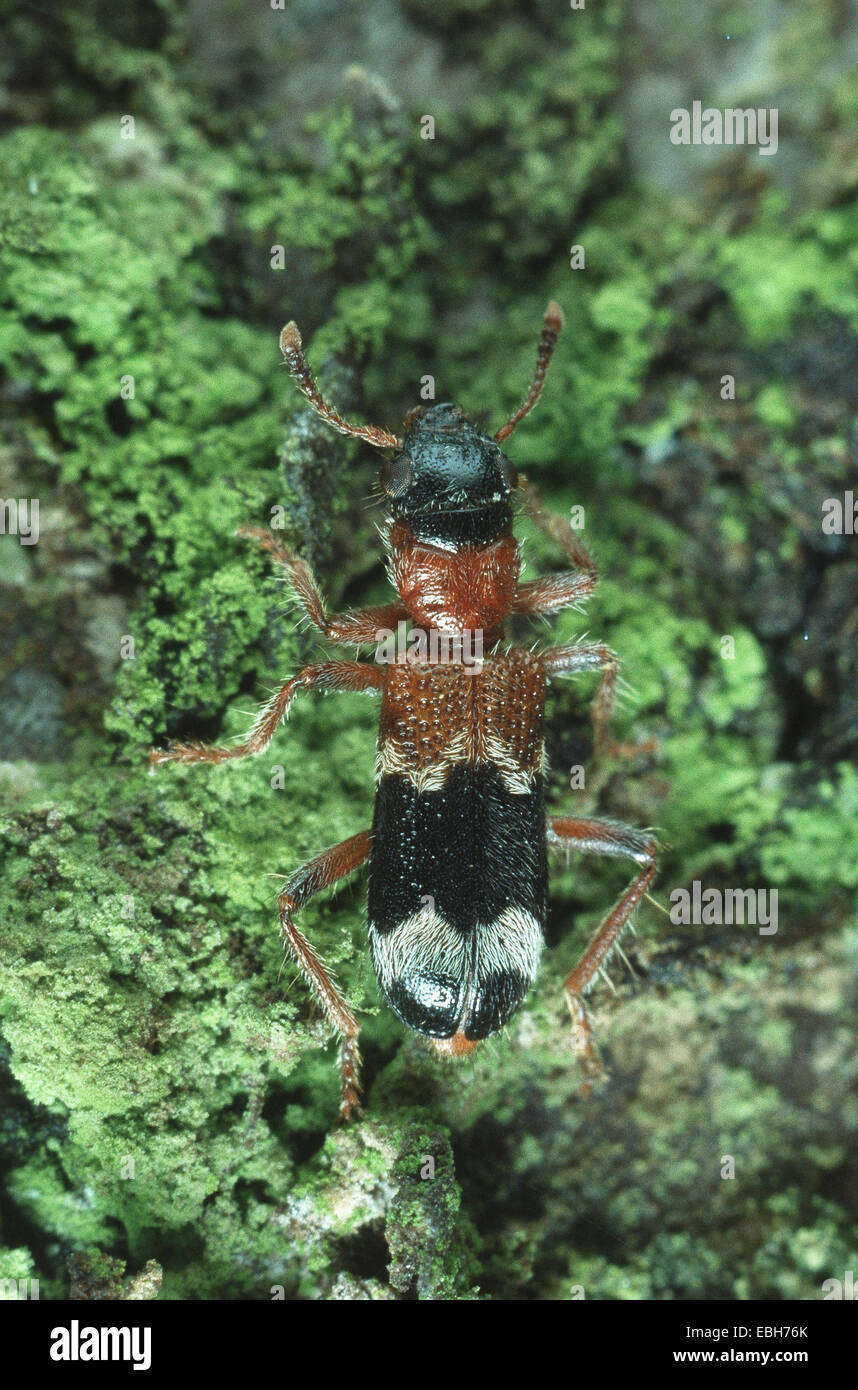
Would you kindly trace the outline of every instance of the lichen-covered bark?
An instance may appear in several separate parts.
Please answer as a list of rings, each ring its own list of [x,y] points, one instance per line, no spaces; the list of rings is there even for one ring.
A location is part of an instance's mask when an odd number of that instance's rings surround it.
[[[721,6],[599,4],[580,11],[516,0],[346,0],[330,6],[138,5],[110,15],[92,0],[61,21],[19,6],[3,81],[0,498],[40,499],[39,544],[0,534],[0,776],[4,865],[0,899],[0,1279],[40,1278],[42,1296],[326,1299],[809,1298],[855,1263],[858,647],[856,537],[822,533],[821,502],[854,486],[858,296],[854,284],[856,79],[847,62],[855,22],[819,7],[755,5],[724,25]],[[223,740],[244,730],[255,704],[321,645],[299,626],[268,566],[233,532],[272,521],[311,559],[333,604],[383,601],[387,588],[369,499],[376,460],[311,417],[279,364],[278,329],[296,317],[322,384],[345,413],[396,429],[430,373],[438,394],[498,423],[522,396],[546,299],[560,300],[568,320],[541,403],[508,447],[558,511],[581,505],[603,578],[587,617],[567,613],[553,626],[559,641],[596,633],[619,651],[629,688],[617,723],[623,737],[657,738],[659,751],[570,790],[570,768],[589,764],[588,683],[553,693],[548,718],[553,803],[656,827],[666,847],[660,877],[625,945],[638,979],[617,966],[591,1002],[610,1080],[581,1099],[559,982],[623,881],[622,869],[586,861],[556,867],[546,964],[519,1019],[462,1065],[441,1065],[380,1006],[367,960],[361,884],[309,909],[306,926],[364,1020],[368,1113],[339,1131],[334,1046],[276,937],[276,876],[370,823],[375,705],[359,696],[304,697],[268,753],[249,764],[146,772],[146,748],[171,736]],[[755,103],[781,108],[780,152],[670,152],[668,108],[695,97],[731,105],[737,52]],[[661,908],[696,879],[710,887],[779,890],[779,929],[674,924]],[[529,576],[560,561],[522,522]],[[586,269],[569,269],[571,246],[585,247]]]

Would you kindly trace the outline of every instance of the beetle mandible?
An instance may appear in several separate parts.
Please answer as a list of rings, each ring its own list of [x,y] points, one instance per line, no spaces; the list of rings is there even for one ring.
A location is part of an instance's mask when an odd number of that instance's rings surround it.
[[[284,684],[264,707],[244,741],[232,747],[177,743],[150,752],[150,763],[219,763],[264,752],[298,691],[376,691],[381,697],[373,826],[326,850],[290,876],[279,896],[281,932],[341,1040],[342,1118],[360,1109],[359,1022],[294,919],[310,898],[369,861],[369,945],[380,992],[396,1015],[442,1054],[461,1057],[504,1026],[520,1006],[538,969],[547,910],[547,850],[552,846],[629,859],[636,874],[603,921],[564,984],[577,1051],[590,1074],[598,1068],[582,997],[613,951],[656,873],[656,841],[652,835],[606,819],[545,815],[543,715],[547,684],[559,676],[595,671],[601,675],[593,706],[594,750],[597,758],[636,751],[613,742],[608,731],[619,666],[609,647],[585,641],[534,651],[505,643],[504,622],[511,614],[548,615],[587,600],[596,586],[596,565],[568,522],[544,509],[538,493],[501,452],[501,444],[536,403],[564,318],[553,301],[546,309],[533,379],[524,402],[491,437],[449,403],[415,408],[406,418],[402,439],[386,430],[347,422],[324,401],[310,371],[295,322],[284,328],[279,344],[291,374],[315,411],[337,430],[392,451],[381,467],[380,482],[388,504],[386,530],[390,575],[399,598],[388,605],[329,616],[308,564],[265,529],[242,527],[237,534],[254,540],[279,563],[310,622],[331,642],[361,648],[408,621],[413,635],[448,639],[444,660],[326,661],[306,666]],[[513,535],[512,497],[518,490],[533,521],[558,543],[575,568],[527,583],[520,580],[520,547]],[[480,661],[465,661],[465,643],[479,639]]]

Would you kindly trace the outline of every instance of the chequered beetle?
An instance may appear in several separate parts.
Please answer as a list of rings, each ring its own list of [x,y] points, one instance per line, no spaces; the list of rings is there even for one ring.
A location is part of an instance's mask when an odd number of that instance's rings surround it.
[[[279,341],[291,374],[315,411],[339,431],[393,451],[381,467],[380,483],[388,504],[386,528],[390,575],[399,598],[386,606],[328,616],[309,565],[266,530],[242,527],[282,568],[309,621],[330,641],[360,648],[407,621],[417,633],[481,639],[481,660],[469,666],[455,646],[450,660],[328,661],[305,666],[267,702],[244,742],[233,747],[178,743],[150,752],[150,762],[217,763],[264,752],[298,690],[379,692],[381,699],[373,825],[314,858],[288,880],[279,896],[282,934],[340,1037],[343,1118],[359,1109],[359,1023],[294,918],[311,898],[369,860],[369,944],[379,988],[390,1009],[440,1053],[459,1057],[505,1025],[519,1008],[538,969],[547,910],[547,849],[558,847],[630,859],[638,870],[564,983],[576,1045],[589,1073],[598,1069],[582,997],[614,949],[656,872],[656,842],[651,835],[608,820],[545,815],[543,715],[547,683],[560,676],[598,670],[601,679],[592,709],[597,757],[636,751],[612,741],[608,731],[618,672],[616,656],[605,646],[584,641],[537,651],[511,646],[503,638],[508,615],[546,615],[587,600],[596,586],[596,566],[569,523],[544,509],[538,494],[499,448],[536,402],[563,320],[553,301],[546,311],[533,381],[523,403],[491,438],[449,403],[416,408],[407,416],[402,439],[382,429],[348,423],[324,401],[310,371],[295,323],[286,326]],[[532,520],[562,547],[574,570],[520,583],[520,547],[513,535],[512,496],[517,489]]]

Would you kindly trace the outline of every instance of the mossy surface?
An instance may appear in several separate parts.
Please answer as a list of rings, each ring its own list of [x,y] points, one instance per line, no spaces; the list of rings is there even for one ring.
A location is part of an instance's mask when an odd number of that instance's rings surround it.
[[[150,3],[115,13],[92,0],[56,24],[25,6],[10,15],[13,54],[2,70],[1,498],[39,498],[39,544],[0,534],[2,881],[0,888],[0,1280],[39,1278],[42,1296],[295,1299],[809,1299],[855,1263],[858,745],[857,538],[822,532],[822,501],[856,485],[858,89],[833,12],[801,6],[708,6],[702,18],[664,0],[660,40],[641,45],[649,20],[618,0],[573,13],[547,1],[409,0],[253,10],[228,0],[198,8]],[[610,1080],[583,1100],[559,983],[625,880],[621,868],[590,860],[555,866],[546,963],[521,1015],[461,1066],[440,1064],[380,1006],[366,951],[362,882],[310,906],[304,925],[364,1020],[366,1118],[338,1130],[335,1047],[276,935],[276,877],[371,822],[376,705],[365,696],[304,697],[263,758],[216,768],[146,770],[146,749],[173,736],[223,741],[241,733],[264,696],[323,646],[298,623],[268,565],[234,530],[272,522],[311,560],[333,607],[383,601],[388,592],[370,497],[377,459],[311,417],[278,361],[278,329],[297,318],[321,383],[344,414],[396,428],[431,373],[437,393],[498,424],[523,395],[547,298],[562,302],[567,323],[541,403],[508,446],[558,512],[581,506],[603,579],[589,610],[554,622],[556,641],[597,634],[618,650],[628,685],[616,722],[621,738],[657,739],[658,752],[590,774],[589,681],[552,694],[548,724],[552,805],[656,827],[665,847],[658,882],[625,943],[637,980],[616,964],[591,1005]],[[733,100],[718,36],[725,28],[766,55],[744,101],[781,107],[780,153],[690,151],[681,190],[669,165],[668,109],[692,97]],[[673,924],[660,906],[696,879],[708,887],[778,890],[779,928]],[[550,545],[522,520],[528,578],[561,565]],[[655,167],[640,134],[659,122],[664,148]],[[830,77],[813,100],[811,53]]]

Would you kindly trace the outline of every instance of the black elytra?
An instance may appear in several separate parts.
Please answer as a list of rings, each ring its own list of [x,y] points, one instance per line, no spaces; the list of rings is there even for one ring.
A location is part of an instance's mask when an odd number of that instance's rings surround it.
[[[509,791],[495,766],[458,764],[449,769],[443,788],[418,791],[405,776],[383,776],[377,791],[369,885],[369,918],[372,925],[371,950],[385,1001],[407,1026],[429,1036],[446,1037],[461,1029],[467,1039],[483,1039],[503,1026],[519,1007],[531,983],[531,974],[522,970],[508,950],[515,928],[497,924],[511,910],[541,938],[547,907],[547,860],[542,776],[535,776],[531,790],[524,794]],[[396,968],[392,979],[380,965],[384,942],[426,903],[427,930],[389,963]],[[465,971],[443,968],[453,959],[466,962]]]

